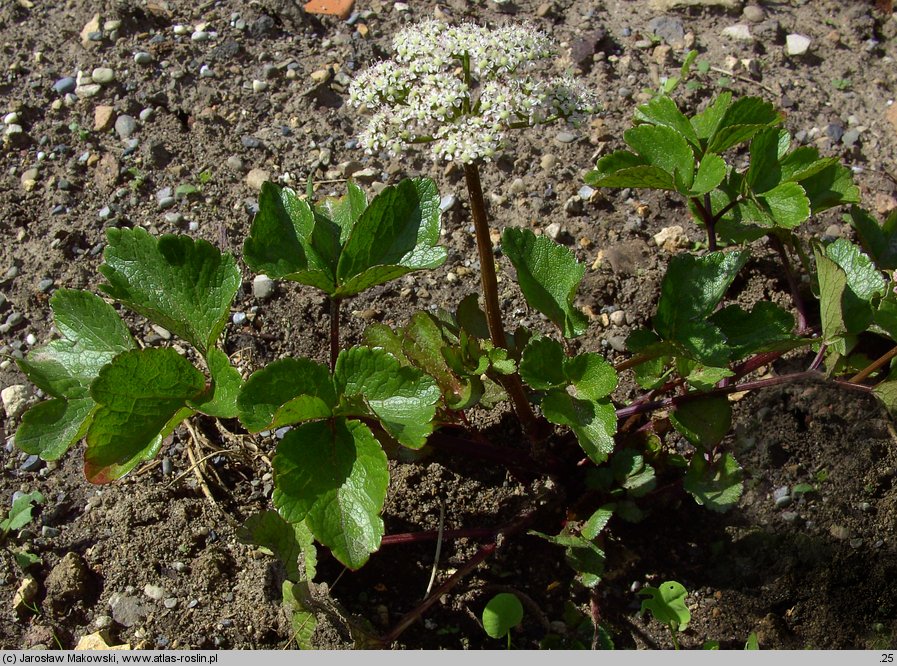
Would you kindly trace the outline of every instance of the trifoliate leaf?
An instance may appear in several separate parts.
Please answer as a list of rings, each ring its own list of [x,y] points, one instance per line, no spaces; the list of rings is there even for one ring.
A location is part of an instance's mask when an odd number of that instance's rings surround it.
[[[238,418],[251,433],[315,419],[329,417],[338,400],[328,368],[305,358],[285,358],[273,362],[252,374],[243,386],[237,398]]]
[[[436,405],[441,395],[439,388],[434,380],[413,367],[404,366],[392,356],[381,349],[373,349],[365,347],[354,347],[339,353],[334,374],[334,383],[341,402],[338,413],[347,416],[375,416],[387,432],[404,446],[416,449],[422,447],[433,428]]]
[[[235,418],[238,414],[237,399],[242,383],[242,379],[238,370],[232,366],[227,355],[217,347],[213,347],[207,352],[206,359],[212,381],[209,393],[198,400],[191,402],[190,406],[204,414],[219,418]]]
[[[701,150],[700,141],[692,125],[688,119],[679,109],[675,103],[669,96],[659,95],[647,103],[638,107],[635,116],[636,121],[644,122],[668,127],[678,132],[697,150]]]
[[[698,452],[692,457],[684,481],[684,487],[695,499],[697,503],[704,506],[713,511],[721,513],[726,512],[737,504],[743,492],[742,477],[742,469],[730,453],[726,453],[720,458],[712,463],[705,461],[703,456]]]
[[[437,245],[440,235],[440,200],[434,181],[427,179],[410,179],[386,188],[375,197],[360,216],[345,242],[337,267],[338,287],[334,296],[341,297],[354,295],[372,286],[384,283],[413,271],[438,267],[445,261],[447,254],[445,249]]]
[[[588,457],[597,464],[604,462],[613,449],[617,423],[615,409],[611,403],[578,399],[559,389],[555,389],[548,392],[543,399],[541,405],[542,411],[546,419],[555,424],[569,427],[576,436],[579,443]]]
[[[773,226],[790,229],[798,226],[809,218],[811,210],[810,203],[804,190],[801,185],[791,182],[784,182],[757,196],[755,202],[759,207],[766,220],[754,220],[767,222],[769,226]]]
[[[611,394],[617,385],[617,375],[612,365],[599,354],[587,352],[565,360],[563,365],[564,373],[568,382],[574,387],[578,397],[590,400],[599,400]]]
[[[112,228],[107,230],[108,244],[104,252],[104,263],[99,270],[109,282],[101,286],[102,290],[131,309],[183,338],[204,354],[214,346],[227,321],[230,305],[241,283],[240,272],[232,255],[221,253],[208,242],[184,236],[165,235],[157,239],[139,227],[134,229]]]
[[[305,521],[316,538],[331,550],[337,559],[351,569],[359,569],[379,546],[385,529],[379,515],[384,504],[389,477],[386,455],[367,426],[357,421],[336,418],[331,420],[303,424],[288,432],[280,442],[273,462],[275,478],[274,503],[287,521],[294,523]]]
[[[708,450],[720,442],[729,432],[732,422],[732,409],[726,397],[706,397],[681,403],[676,408],[670,415],[670,420],[676,430],[693,444],[704,449]]]
[[[571,251],[545,236],[537,236],[528,230],[516,228],[506,228],[502,237],[502,248],[517,270],[519,285],[529,305],[543,314],[557,326],[565,337],[570,338],[583,334],[588,325],[588,318],[573,304],[577,290],[586,268],[577,262]]]
[[[302,553],[302,547],[297,537],[294,525],[284,520],[280,515],[273,511],[261,511],[250,516],[239,529],[236,536],[241,543],[267,548],[284,566],[286,570],[286,576],[289,581],[298,582],[304,578],[299,566],[299,558]]]
[[[691,617],[685,601],[687,594],[686,588],[676,581],[667,581],[656,587],[647,586],[638,591],[640,596],[649,597],[642,601],[640,612],[650,611],[656,620],[667,626],[671,627],[676,631],[683,631],[687,628]]]
[[[91,386],[91,397],[99,405],[87,433],[87,449],[85,453],[85,474],[91,483],[105,483],[121,477],[141,462],[156,454],[163,438],[168,434],[185,418],[194,412],[185,405],[205,390],[205,378],[193,365],[173,349],[163,348],[124,352],[103,368]]]
[[[524,613],[522,604],[517,596],[511,593],[499,593],[487,603],[482,615],[483,628],[489,637],[497,639],[506,636],[511,630],[522,622]]]

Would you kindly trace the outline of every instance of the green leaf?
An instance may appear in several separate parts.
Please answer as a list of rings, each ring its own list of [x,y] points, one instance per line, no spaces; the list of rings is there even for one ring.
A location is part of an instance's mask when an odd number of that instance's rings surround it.
[[[67,400],[57,398],[41,402],[25,412],[15,438],[16,446],[26,453],[38,455],[45,461],[58,460],[72,446],[86,435],[95,406],[94,400],[87,398]]]
[[[63,338],[33,350],[25,359],[19,361],[18,365],[34,384],[52,396],[60,398],[81,399],[89,397],[89,387],[101,368],[112,360],[117,354],[134,348],[134,343],[122,320],[112,307],[99,297],[89,292],[64,289],[56,290],[50,301],[55,323]]]
[[[188,361],[174,350],[165,348],[123,352],[101,370],[98,377],[91,386],[91,397],[99,405],[87,433],[87,449],[85,453],[85,475],[91,483],[105,483],[121,477],[142,461],[155,455],[163,438],[194,411],[186,407],[188,401],[196,397],[206,387],[203,375]]]
[[[524,613],[522,604],[517,596],[511,593],[499,593],[488,602],[482,614],[482,621],[485,632],[492,638],[498,639],[507,635],[511,630],[522,622]]]
[[[612,365],[598,354],[587,352],[565,360],[563,366],[564,372],[567,379],[575,388],[577,396],[588,400],[599,400],[611,394],[617,386],[617,375]]]
[[[329,417],[338,400],[329,371],[325,366],[304,358],[285,358],[273,362],[251,375],[241,389],[237,398],[238,418],[251,433],[310,420]]]
[[[724,453],[722,457],[712,463],[708,463],[700,453],[696,453],[691,460],[684,481],[684,487],[695,499],[697,503],[704,506],[713,511],[721,513],[726,512],[737,504],[742,494],[742,469],[730,453]]]
[[[667,126],[639,125],[624,132],[624,141],[652,166],[659,168],[672,176],[676,189],[682,193],[687,193],[694,181],[695,156],[685,137],[677,131]]]
[[[752,97],[743,97],[730,104],[725,110],[708,142],[707,150],[719,154],[736,145],[747,141],[757,133],[767,127],[779,124],[783,118],[773,105],[760,98]]]
[[[35,506],[43,504],[44,500],[44,496],[38,491],[24,494],[16,498],[11,507],[7,518],[0,522],[0,532],[6,534],[11,531],[18,530],[24,527],[31,522],[33,516],[32,512]]]
[[[282,595],[284,604],[290,613],[293,636],[300,650],[312,650],[316,648],[312,640],[317,625],[317,621],[308,582],[295,583],[289,580],[284,580],[282,587]]]
[[[888,412],[893,417],[897,417],[897,379],[888,377],[889,379],[878,384],[873,390],[874,395],[880,400]]]
[[[231,365],[228,356],[216,346],[208,350],[206,358],[212,380],[212,384],[208,393],[199,400],[190,402],[190,406],[203,414],[219,418],[235,418],[238,414],[237,399],[242,383],[242,379],[238,370]]]
[[[439,267],[445,260],[447,255],[445,249],[437,246],[440,235],[440,200],[434,181],[427,179],[410,179],[386,188],[378,194],[360,216],[344,245],[337,267],[338,288],[333,296],[342,297],[354,295],[372,286],[385,283],[412,271]]]
[[[688,119],[678,108],[674,101],[669,96],[661,95],[654,98],[648,103],[637,108],[635,119],[639,121],[668,127],[678,132],[697,150],[701,150],[700,141],[693,127]]]
[[[687,607],[685,601],[687,594],[686,588],[676,581],[668,581],[661,584],[658,588],[647,586],[640,590],[638,595],[648,597],[642,601],[640,612],[650,611],[657,621],[677,631],[685,631],[691,619],[690,612]]]
[[[761,215],[769,225],[789,229],[796,227],[809,218],[811,210],[810,203],[802,186],[792,182],[784,182],[756,197],[755,203],[760,207]]]
[[[286,278],[293,274],[309,271],[319,271],[326,274],[325,265],[313,250],[308,254],[310,240],[315,223],[315,216],[307,202],[299,198],[292,189],[279,187],[271,182],[264,182],[259,197],[259,208],[243,247],[244,259],[248,266],[273,278]],[[331,274],[330,283],[335,281]]]
[[[690,386],[699,391],[708,391],[712,389],[724,378],[734,376],[733,372],[727,368],[714,367],[710,367],[702,365],[697,365],[686,376],[686,380]]]
[[[831,345],[848,332],[843,311],[842,301],[848,289],[846,272],[836,263],[830,259],[817,248],[815,253],[818,279],[821,320],[824,340]]]
[[[261,511],[250,516],[239,529],[236,536],[241,543],[267,548],[285,566],[287,579],[293,582],[298,582],[304,578],[299,566],[299,558],[302,553],[302,547],[297,537],[294,525],[287,522],[280,515],[273,511]]]
[[[722,93],[711,102],[704,111],[696,115],[691,119],[691,123],[699,140],[705,145],[707,141],[714,135],[731,103],[732,97],[732,93],[727,91]]]
[[[354,347],[339,353],[334,374],[334,382],[338,394],[343,399],[338,413],[345,416],[375,416],[387,432],[404,446],[417,449],[425,444],[427,436],[432,432],[436,405],[442,395],[435,381],[415,368],[403,365],[394,357],[382,350],[363,347]],[[359,409],[359,398],[365,407]]]
[[[793,315],[770,302],[758,302],[751,311],[746,311],[737,305],[730,305],[714,313],[709,319],[723,332],[727,340],[727,345],[731,351],[731,360],[737,360],[748,357],[752,354],[777,349],[782,345],[797,340],[792,333],[795,323]]]
[[[531,387],[538,390],[544,390],[564,385],[567,378],[564,369],[564,364],[567,360],[562,346],[556,341],[546,337],[540,337],[531,339],[522,355],[519,371],[522,379]]]
[[[363,190],[351,180],[346,183],[348,193],[342,197],[327,197],[316,205],[316,210],[334,223],[340,229],[339,243],[341,247],[345,244],[350,234],[368,205],[366,196]]]
[[[545,236],[537,236],[528,230],[516,228],[505,228],[502,238],[503,249],[517,271],[519,285],[529,305],[543,314],[558,327],[567,339],[583,334],[588,325],[588,318],[573,305],[577,290],[586,268],[577,262],[571,251]]]
[[[227,321],[230,305],[241,283],[241,275],[232,256],[221,253],[208,242],[184,236],[165,235],[157,240],[140,227],[132,229],[114,228],[107,229],[108,244],[104,252],[104,263],[99,270],[109,282],[101,286],[102,290],[131,309],[180,336],[204,354],[214,346]]]
[[[851,170],[839,163],[833,163],[809,177],[802,179],[800,183],[808,198],[812,214],[816,214],[833,207],[844,204],[861,202],[859,188],[854,184]]]
[[[635,498],[644,496],[656,487],[656,477],[653,467],[645,463],[644,457],[632,448],[626,448],[615,453],[611,460],[610,465],[613,477],[619,486],[627,491],[629,496]]]
[[[884,295],[886,288],[886,283],[880,272],[867,255],[862,252],[857,246],[844,239],[838,239],[826,247],[826,255],[841,267],[846,273],[848,286],[858,298],[864,301],[870,301],[876,296]]]
[[[611,403],[578,399],[559,389],[553,389],[546,394],[542,401],[541,406],[544,417],[554,424],[569,427],[575,434],[581,446],[589,458],[597,464],[604,462],[613,450],[617,423],[615,409]]]
[[[808,146],[803,146],[797,148],[780,159],[779,166],[782,181],[790,181],[799,182],[839,162],[837,158],[819,158],[818,150]]]
[[[606,158],[602,158],[598,164],[598,169],[587,174],[585,181],[590,185],[597,187],[620,188],[626,187],[635,188],[671,190],[676,190],[676,185],[672,175],[658,167],[649,165],[638,165],[609,171],[616,163],[605,162]],[[620,153],[614,153],[610,158]]]
[[[755,632],[751,632],[748,637],[745,646],[744,650],[760,650],[758,637]]]
[[[693,444],[707,450],[719,443],[729,432],[732,422],[732,409],[726,397],[708,397],[680,403],[670,415],[670,420],[677,431],[689,440]]]
[[[274,503],[287,521],[294,523],[305,521],[316,538],[331,550],[337,559],[352,570],[360,568],[379,545],[385,529],[379,515],[382,510],[389,479],[387,460],[381,447],[367,426],[357,421],[336,418],[331,420],[301,424],[286,434],[279,444],[273,462],[275,478]]]
[[[873,259],[877,267],[881,270],[892,270],[897,269],[897,209],[891,212],[882,226],[866,211],[854,205],[850,211],[850,220],[857,233],[864,248]]]
[[[721,184],[725,177],[727,172],[727,166],[724,160],[720,157],[712,153],[707,153],[701,160],[692,185],[688,193],[689,196],[700,196],[715,189]]]
[[[712,313],[739,271],[749,259],[749,250],[742,250],[728,253],[714,252],[699,258],[688,254],[679,254],[671,260],[661,285],[661,294],[658,304],[658,309],[653,321],[655,329],[662,339],[680,345],[688,356],[711,366],[725,366],[729,356],[723,332],[707,319]]]
[[[755,135],[750,145],[750,165],[745,175],[745,181],[755,194],[760,194],[774,188],[784,180],[780,163],[780,148],[783,137],[789,137],[786,131],[775,128],[768,128]]]

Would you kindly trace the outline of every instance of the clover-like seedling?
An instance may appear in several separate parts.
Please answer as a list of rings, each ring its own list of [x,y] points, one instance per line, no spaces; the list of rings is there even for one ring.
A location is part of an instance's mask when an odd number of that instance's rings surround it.
[[[656,587],[646,586],[639,591],[639,595],[649,597],[642,601],[640,612],[650,611],[655,618],[668,627],[675,650],[679,648],[678,633],[687,628],[691,618],[690,612],[685,603],[687,592],[686,587],[675,581],[667,581]]]
[[[492,638],[499,639],[507,636],[508,650],[511,646],[511,640],[510,636],[511,630],[522,622],[524,613],[522,605],[518,597],[511,593],[499,593],[488,602],[482,614],[482,621],[485,632]]]

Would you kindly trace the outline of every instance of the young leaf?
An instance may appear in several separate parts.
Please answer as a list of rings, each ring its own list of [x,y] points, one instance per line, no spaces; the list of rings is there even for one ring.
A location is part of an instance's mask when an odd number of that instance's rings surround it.
[[[182,337],[205,355],[215,344],[226,323],[231,302],[240,286],[241,276],[232,255],[221,253],[208,242],[184,236],[166,235],[156,239],[139,227],[132,229],[111,228],[107,230],[108,244],[104,252],[104,263],[99,270],[109,283],[100,286],[102,290],[131,309]]]
[[[617,423],[615,409],[611,403],[579,399],[558,388],[547,393],[541,403],[542,411],[546,419],[555,424],[568,427],[575,433],[580,445],[591,460],[597,464],[604,462],[613,450]]]
[[[87,449],[85,453],[85,474],[91,483],[105,483],[121,477],[141,462],[156,454],[164,436],[171,432],[185,418],[194,412],[185,405],[205,389],[205,378],[193,365],[173,349],[163,348],[124,352],[103,368],[91,386],[91,397],[99,405],[87,433]]]
[[[696,502],[715,512],[723,513],[735,506],[741,497],[743,489],[742,482],[742,469],[730,453],[724,453],[722,457],[709,464],[700,453],[696,453],[691,460],[684,481],[684,489],[694,497]]]
[[[811,211],[810,203],[802,186],[792,182],[784,182],[765,192],[756,196],[755,201],[760,211],[759,219],[752,220],[768,226],[772,226],[790,229],[797,227],[809,218]]]
[[[279,187],[267,181],[262,186],[259,198],[259,208],[243,247],[244,259],[249,267],[272,277],[292,280],[315,287],[330,293],[335,289],[335,278],[334,269],[339,255],[321,256],[320,251],[311,245],[316,226],[321,223],[316,237],[320,240],[325,237],[327,228],[336,224],[321,216],[317,216],[306,201],[299,198],[292,189]]]
[[[721,184],[725,177],[727,172],[727,167],[725,161],[720,157],[712,153],[707,153],[701,160],[693,182],[687,194],[690,196],[700,196],[710,192],[715,189]]]
[[[12,531],[18,530],[30,523],[33,517],[32,512],[36,505],[41,505],[44,501],[44,497],[38,490],[33,492],[20,495],[16,498],[11,507],[8,516],[0,524],[0,536],[5,535]]]
[[[38,455],[45,461],[57,460],[74,444],[85,436],[96,405],[90,397],[68,400],[60,398],[43,401],[25,412],[15,438],[16,446],[26,453]]]
[[[668,581],[663,583],[657,588],[646,586],[639,591],[639,595],[649,597],[642,601],[640,612],[650,611],[657,620],[665,625],[670,627],[677,631],[682,631],[686,629],[691,619],[690,612],[687,607],[685,601],[687,594],[686,588],[676,581]]]
[[[640,125],[627,130],[624,134],[625,141],[631,147],[651,165],[669,173],[676,189],[682,193],[687,193],[693,183],[695,166],[695,155],[684,136],[677,131],[666,126]]]
[[[538,390],[544,390],[564,385],[567,379],[564,370],[564,364],[567,359],[562,346],[557,342],[547,337],[533,338],[524,350],[521,360],[519,371],[522,379],[530,386]]]
[[[269,549],[283,564],[286,570],[286,576],[289,581],[298,582],[304,578],[299,566],[299,558],[302,553],[302,547],[297,537],[294,525],[284,520],[280,515],[273,511],[261,511],[250,516],[239,529],[236,536],[241,543],[263,547]]]
[[[344,416],[375,416],[387,432],[404,446],[416,449],[422,447],[433,428],[436,405],[441,395],[439,388],[433,379],[412,367],[402,365],[392,356],[382,350],[363,347],[354,347],[339,353],[334,374],[334,383],[338,394],[342,400],[338,413]]]
[[[743,97],[728,105],[708,141],[707,151],[719,154],[736,145],[747,141],[757,133],[765,128],[779,124],[783,118],[773,105],[759,98],[751,97]]]
[[[380,515],[385,499],[389,476],[386,456],[370,430],[362,423],[341,418],[302,424],[286,434],[279,444],[273,461],[275,477],[274,503],[287,521],[297,523],[304,520],[316,538],[331,550],[337,559],[351,569],[358,569],[367,561],[371,553],[379,548],[384,529]]]
[[[809,201],[811,210],[814,215],[833,207],[844,204],[861,202],[859,189],[853,181],[852,173],[850,169],[836,162],[800,181],[800,185],[804,190]]]
[[[792,333],[795,323],[793,315],[770,302],[758,302],[751,311],[746,311],[737,305],[731,305],[717,311],[709,318],[723,333],[726,337],[732,360],[739,360],[756,353],[785,348],[800,341]]]
[[[669,96],[659,95],[646,104],[638,107],[635,116],[636,121],[669,127],[683,136],[697,151],[701,150],[700,141],[692,125],[686,116],[680,111],[675,103]]]
[[[690,121],[696,135],[706,149],[707,142],[715,133],[732,101],[732,96],[731,92],[726,91],[717,96],[707,107],[704,111],[694,116]]]
[[[237,398],[237,408],[239,419],[251,433],[315,419],[329,417],[338,400],[328,368],[305,358],[285,358],[273,362],[252,374],[243,386]]]
[[[817,248],[815,253],[818,279],[821,320],[824,340],[831,346],[841,339],[848,332],[844,314],[843,301],[845,295],[848,290],[847,283],[847,275],[839,265],[830,259]],[[842,341],[839,347],[840,354],[846,353]]]
[[[511,630],[522,622],[524,612],[522,604],[516,595],[509,593],[499,593],[488,602],[482,614],[482,621],[485,632],[492,638],[504,638]]]
[[[682,403],[670,414],[670,420],[677,431],[698,447],[708,450],[720,442],[730,430],[732,421],[732,409],[726,397],[709,397]]]
[[[774,188],[784,180],[780,163],[780,148],[784,137],[789,137],[786,131],[775,128],[769,128],[759,132],[752,140],[750,146],[750,165],[745,175],[745,181],[755,194],[760,194]]]
[[[611,394],[617,386],[617,375],[613,367],[599,354],[588,352],[564,360],[563,368],[566,378],[575,389],[578,397],[590,400],[599,400]]]
[[[237,399],[242,383],[242,379],[238,370],[231,365],[228,356],[217,347],[213,347],[207,352],[206,359],[212,381],[209,392],[200,399],[189,403],[191,407],[204,414],[219,418],[235,418],[238,414]]]
[[[557,326],[568,339],[583,334],[588,325],[588,318],[573,305],[577,290],[586,268],[578,263],[570,250],[544,236],[537,236],[527,229],[506,228],[502,236],[502,248],[517,270],[519,284],[528,304],[543,314]]]
[[[336,272],[338,284],[335,296],[342,297],[354,295],[372,286],[384,283],[413,271],[438,267],[446,260],[446,249],[438,246],[440,231],[439,197],[434,181],[427,179],[410,179],[386,188],[371,201],[348,236],[339,259]]]
[[[858,298],[864,301],[869,301],[876,296],[884,295],[886,284],[880,272],[867,255],[862,252],[857,246],[844,239],[838,239],[826,247],[826,255],[836,263],[846,272],[848,286]]]

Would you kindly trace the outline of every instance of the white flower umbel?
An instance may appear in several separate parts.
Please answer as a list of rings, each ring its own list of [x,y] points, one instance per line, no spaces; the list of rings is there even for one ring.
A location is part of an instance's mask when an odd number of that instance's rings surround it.
[[[470,23],[452,26],[433,19],[401,31],[393,41],[395,59],[378,63],[357,76],[348,90],[351,105],[365,108],[372,113],[368,126],[361,135],[361,143],[368,152],[385,151],[395,156],[412,144],[429,144],[435,159],[466,163],[491,159],[504,146],[508,130],[561,120],[575,123],[596,110],[596,97],[571,77],[544,80],[537,76],[536,64],[552,55],[548,36],[530,26],[508,26],[490,29]]]

